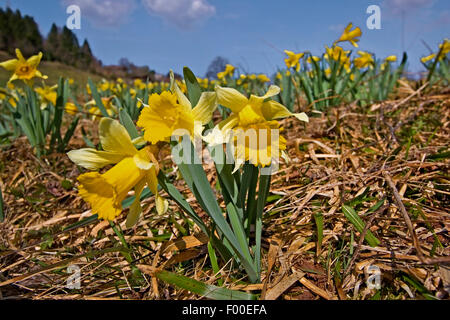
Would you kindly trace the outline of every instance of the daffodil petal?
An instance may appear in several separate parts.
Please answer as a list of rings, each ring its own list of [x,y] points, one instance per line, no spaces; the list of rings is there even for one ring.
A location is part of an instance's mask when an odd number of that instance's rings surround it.
[[[25,62],[25,60],[22,54],[20,49],[16,48],[15,53],[16,51],[16,55],[19,61],[24,62]]]
[[[133,159],[137,167],[143,170],[148,170],[154,165],[148,157],[148,156],[143,153],[147,151],[144,149],[142,150],[141,150],[133,156]]]
[[[188,99],[180,89],[177,84],[174,78],[174,75],[172,70],[170,70],[170,79],[171,87],[170,89],[177,97],[179,104],[184,107],[185,111],[189,112],[192,108],[192,106],[189,100]]]
[[[124,157],[124,155],[120,153],[101,151],[96,150],[92,148],[82,148],[84,149],[73,150],[67,153],[67,154],[71,161],[72,161],[78,165],[90,170],[97,170],[105,166],[110,164],[114,164],[120,162]]]
[[[124,155],[133,156],[137,153],[137,149],[135,148],[127,131],[123,125],[122,125],[116,120],[109,118],[103,117],[99,123],[99,131],[100,139],[102,146],[105,151],[120,153]]]
[[[217,85],[216,88],[217,98],[217,102],[221,105],[226,107],[230,109],[235,113],[237,113],[241,110],[248,104],[248,100],[245,96],[235,89],[231,88],[224,88]]]
[[[298,120],[306,122],[309,122],[309,117],[305,114],[307,113],[301,112],[303,113],[295,113],[293,114]]]
[[[31,66],[35,68],[38,66],[42,58],[42,52],[38,52],[40,53],[31,57],[27,60],[27,63]]]
[[[156,204],[156,209],[158,214],[161,215],[167,212],[168,208],[168,201],[162,197],[158,195],[157,195],[155,200]]]
[[[17,59],[11,59],[0,63],[0,66],[4,68],[9,71],[15,71],[17,67],[18,61]]]
[[[126,227],[129,228],[133,227],[137,222],[141,213],[142,213],[142,208],[140,200],[140,197],[146,182],[142,179],[135,187],[135,198],[129,209],[129,214],[128,212],[126,223]]]
[[[211,121],[213,113],[217,107],[217,96],[215,92],[205,92],[201,94],[198,104],[194,107],[192,111],[195,121],[199,121],[204,125]]]
[[[275,85],[271,85],[265,95],[262,96],[262,98],[266,99],[273,96],[278,95],[280,92],[280,87],[279,87]]]
[[[262,112],[266,120],[271,121],[269,120],[280,119],[285,118],[293,115],[287,108],[278,102],[272,100],[266,102],[262,104]]]

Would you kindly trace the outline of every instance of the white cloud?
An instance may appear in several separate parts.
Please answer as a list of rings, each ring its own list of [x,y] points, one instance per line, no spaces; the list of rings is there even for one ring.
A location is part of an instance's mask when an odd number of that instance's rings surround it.
[[[125,1],[121,0],[63,0],[63,4],[67,6],[72,5],[78,5],[81,10],[81,19],[85,17],[96,26],[106,27],[117,26],[125,23],[136,7],[135,0],[129,0]]]
[[[171,23],[182,29],[189,28],[201,21],[209,18],[216,13],[216,8],[205,0],[142,0],[144,5],[150,13],[162,17],[166,22]]]
[[[331,31],[337,32],[341,32],[341,34],[344,30],[346,26],[343,24],[337,24],[335,25],[331,25],[327,28]]]
[[[383,7],[387,9],[392,13],[394,14],[398,14],[403,12],[407,13],[408,12],[413,11],[427,7],[431,7],[435,1],[436,0],[385,0],[383,3]]]

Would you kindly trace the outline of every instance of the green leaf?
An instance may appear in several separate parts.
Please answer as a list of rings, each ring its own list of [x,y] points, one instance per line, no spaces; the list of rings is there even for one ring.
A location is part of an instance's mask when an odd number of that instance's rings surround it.
[[[125,127],[129,134],[132,140],[140,136],[139,135],[139,134],[136,128],[136,127],[127,111],[123,108],[121,108],[119,112],[119,119],[121,124]]]
[[[208,242],[208,247],[207,245],[209,257],[210,259],[211,265],[213,269],[214,274],[217,275],[220,271],[220,269],[218,263],[216,254],[211,242]],[[218,281],[219,286],[222,286],[223,284],[223,279],[219,278]]]
[[[175,285],[181,288],[197,294],[203,297],[215,300],[256,300],[256,296],[252,294],[240,291],[237,291],[206,284],[196,280],[190,278],[185,276],[162,270],[155,272],[155,276],[159,279],[165,282],[170,284]]]
[[[361,219],[353,208],[343,204],[342,209],[345,217],[355,226],[358,231],[358,232],[362,233],[365,227],[365,222]],[[367,230],[365,237],[365,239],[370,246],[374,247],[379,246],[380,242],[373,234],[370,230]]]
[[[95,214],[93,215],[75,223],[70,225],[62,230],[65,232],[85,226],[95,222],[96,221],[98,221],[98,216],[99,215]]]
[[[318,254],[320,252],[323,238],[323,216],[321,213],[317,213],[313,215],[315,221],[317,234],[317,246],[316,246]]]
[[[263,212],[266,202],[270,187],[271,175],[269,174],[264,174],[260,173],[260,177],[258,195],[256,211],[255,236],[256,246],[255,253],[255,264],[257,268],[258,275],[260,275],[261,269],[261,246],[262,226],[262,222]]]
[[[185,66],[183,70],[184,77],[187,88],[188,96],[192,106],[196,106],[200,98],[202,92],[197,80],[194,74],[189,68]]]
[[[88,82],[89,86],[91,90],[92,95],[95,101],[96,105],[99,109],[104,117],[109,117],[109,116],[104,106],[99,93],[98,94],[97,88],[90,78],[89,77]]]

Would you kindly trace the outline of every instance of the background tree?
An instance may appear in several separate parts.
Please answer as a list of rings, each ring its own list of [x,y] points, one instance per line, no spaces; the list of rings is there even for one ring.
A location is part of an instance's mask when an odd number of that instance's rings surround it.
[[[219,56],[212,61],[208,67],[205,77],[209,79],[217,79],[217,73],[221,72],[221,71],[225,70],[226,65],[229,64],[229,60],[223,57]]]

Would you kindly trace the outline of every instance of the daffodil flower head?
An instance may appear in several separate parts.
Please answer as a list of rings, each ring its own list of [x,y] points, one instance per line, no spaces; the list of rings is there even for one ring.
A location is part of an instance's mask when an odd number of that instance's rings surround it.
[[[287,50],[284,50],[284,52],[288,57],[284,60],[287,67],[288,68],[295,68],[297,72],[300,70],[300,60],[304,55],[304,53],[303,52],[299,53],[295,53],[291,51]]]
[[[367,67],[373,67],[374,63],[374,60],[371,54],[367,52],[362,51],[358,51],[358,53],[359,57],[355,58],[353,62],[356,67],[361,69]]]
[[[54,106],[56,105],[57,94],[56,90],[58,85],[50,86],[43,85],[43,87],[39,87],[35,88],[36,93],[38,93],[42,100],[41,109],[45,109],[50,103]]]
[[[436,56],[436,54],[434,53],[432,54],[431,54],[427,56],[421,58],[421,62],[424,63],[429,62],[427,61],[433,60]]]
[[[129,190],[135,189],[135,200],[131,206],[127,219],[127,227],[134,226],[142,210],[140,203],[140,195],[146,184],[156,197],[156,208],[160,214],[166,206],[158,194],[157,185],[157,176],[159,168],[155,155],[157,147],[147,146],[140,150],[135,147],[126,129],[116,120],[109,118],[102,118],[99,123],[99,132],[101,144],[105,151],[99,151],[92,148],[86,148],[70,151],[67,156],[75,163],[89,170],[98,170],[110,164],[116,164],[111,168],[102,174],[96,171],[82,174],[78,177],[79,185],[79,195],[92,206],[92,214],[98,214],[99,219],[112,220],[122,212],[122,201],[127,197]]]
[[[391,55],[385,58],[386,63],[387,62],[393,62],[397,61],[397,56],[395,55]]]
[[[349,23],[340,37],[336,42],[336,43],[340,42],[349,41],[354,47],[358,47],[357,41],[358,42],[359,41],[359,37],[361,37],[362,33],[360,28],[356,27],[355,29],[351,30],[353,26],[352,23]]]
[[[218,124],[211,133],[203,139],[211,146],[227,142],[232,139],[237,151],[236,158],[236,164],[235,171],[242,161],[251,161],[255,165],[268,165],[270,161],[263,160],[263,155],[272,155],[272,148],[273,140],[271,136],[271,130],[279,130],[280,126],[276,119],[280,119],[293,116],[302,121],[308,121],[308,116],[304,113],[292,113],[285,107],[281,104],[269,98],[278,94],[280,90],[279,86],[271,85],[265,95],[261,96],[252,95],[248,98],[235,89],[216,86],[217,100],[218,103],[230,109],[232,113],[229,117]],[[276,144],[279,150],[283,150],[285,143],[280,134]],[[247,136],[253,136],[252,141],[245,140]],[[252,147],[251,143],[256,143]]]
[[[212,119],[212,115],[217,106],[216,96],[215,92],[203,92],[196,106],[193,109],[191,103],[178,86],[174,79],[173,73],[171,70],[171,92],[165,91],[160,94],[152,94],[149,98],[147,106],[145,104],[136,124],[144,129],[144,138],[151,143],[155,144],[160,141],[169,141],[171,137],[174,133],[183,131],[188,133],[192,138],[196,135],[200,135],[204,125],[205,125]]]
[[[230,64],[226,64],[225,70],[223,71],[218,73],[217,76],[218,79],[221,80],[225,79],[228,76],[232,76],[235,70],[235,68],[234,66]]]
[[[20,49],[16,49],[16,53],[17,59],[13,59],[5,61],[0,63],[0,66],[13,73],[8,82],[11,82],[18,79],[22,80],[31,86],[33,78],[38,77],[43,79],[47,79],[48,77],[42,74],[37,68],[42,58],[42,51],[37,55],[35,55],[26,60],[21,53]]]

